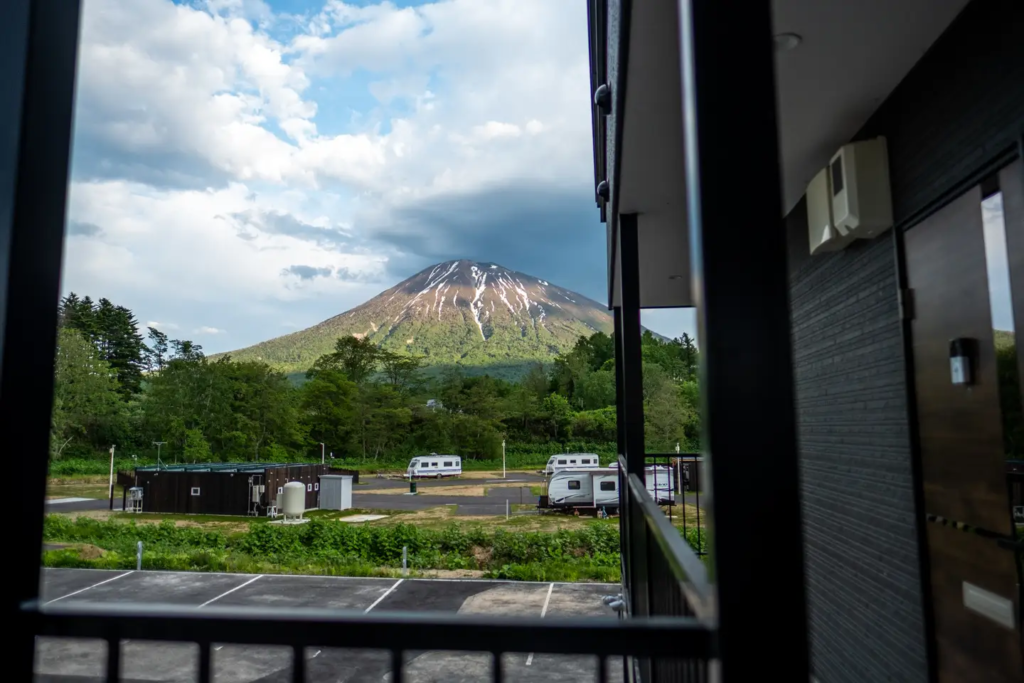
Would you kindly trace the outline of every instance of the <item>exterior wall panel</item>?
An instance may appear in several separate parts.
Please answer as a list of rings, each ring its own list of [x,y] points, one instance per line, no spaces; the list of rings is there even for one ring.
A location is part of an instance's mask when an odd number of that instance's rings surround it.
[[[873,680],[927,681],[929,674],[908,415],[908,403],[893,231],[835,254],[808,256],[805,203],[799,204],[785,220],[790,244],[791,301],[813,667],[820,683]],[[887,136],[895,218],[901,229],[909,227],[1012,157],[1014,142],[1024,129],[1024,4],[1013,0],[974,0],[883,104],[854,139]]]
[[[879,680],[925,681],[927,669],[902,344],[892,232],[829,256],[803,257],[807,250],[806,207],[801,202],[786,220],[791,244],[791,303],[812,657],[816,677],[823,682]]]

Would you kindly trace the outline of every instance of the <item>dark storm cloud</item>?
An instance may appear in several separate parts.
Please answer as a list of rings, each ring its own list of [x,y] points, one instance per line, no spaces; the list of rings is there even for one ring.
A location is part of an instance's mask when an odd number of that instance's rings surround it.
[[[316,267],[305,265],[293,265],[281,271],[282,276],[292,275],[304,280],[312,280],[318,277],[327,277],[331,275],[333,271],[331,267]]]
[[[69,220],[67,226],[67,235],[77,235],[91,237],[100,235],[103,231],[100,227],[92,223]]]
[[[125,179],[163,189],[192,190],[203,190],[209,187],[226,184],[231,178],[228,174],[191,153],[125,149],[76,122],[74,149],[72,160],[71,176],[76,180],[112,180]]]
[[[353,238],[347,233],[337,228],[324,228],[303,222],[291,215],[269,211],[248,210],[244,212],[232,214],[229,217],[235,221],[239,237],[248,240],[255,239],[258,233],[284,235],[310,242],[327,249],[337,249],[344,248],[349,252],[355,246]]]
[[[340,267],[335,270],[335,276],[340,280],[348,282],[361,283],[376,283],[381,281],[380,278],[372,274],[352,271],[348,268]]]
[[[394,277],[404,278],[433,263],[461,258],[494,263],[538,277],[601,301],[606,299],[606,278],[605,233],[589,187],[576,191],[520,186],[435,199],[392,213],[388,225],[371,230],[373,238],[399,251],[389,259],[388,269]]]

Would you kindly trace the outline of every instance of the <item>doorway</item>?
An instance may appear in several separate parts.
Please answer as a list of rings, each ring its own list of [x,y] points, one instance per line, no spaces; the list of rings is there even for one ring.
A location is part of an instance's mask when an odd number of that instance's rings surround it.
[[[907,283],[912,303],[911,330],[922,492],[926,517],[927,552],[939,681],[1020,681],[1024,672],[1021,637],[1020,558],[1014,547],[1016,531],[1009,473],[1024,449],[1024,420],[1021,416],[1021,363],[1017,353],[1024,306],[1024,185],[1019,161],[967,192],[904,234]]]

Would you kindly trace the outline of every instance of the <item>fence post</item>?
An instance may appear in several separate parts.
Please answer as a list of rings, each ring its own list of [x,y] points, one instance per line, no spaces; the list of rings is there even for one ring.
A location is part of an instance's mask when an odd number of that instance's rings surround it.
[[[137,544],[137,571],[141,571],[142,567],[143,543],[140,539]]]
[[[402,574],[405,575],[407,574],[407,546],[403,546],[402,561]]]

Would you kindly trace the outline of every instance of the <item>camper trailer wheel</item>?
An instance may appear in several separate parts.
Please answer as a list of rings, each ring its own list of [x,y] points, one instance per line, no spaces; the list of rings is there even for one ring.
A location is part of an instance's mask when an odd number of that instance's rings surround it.
[[[437,479],[441,479],[442,478],[442,474],[441,473],[437,473],[436,476]]]

